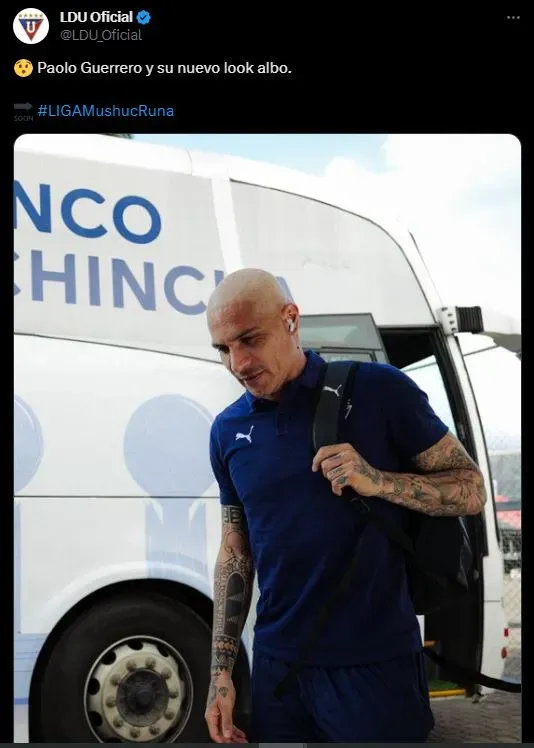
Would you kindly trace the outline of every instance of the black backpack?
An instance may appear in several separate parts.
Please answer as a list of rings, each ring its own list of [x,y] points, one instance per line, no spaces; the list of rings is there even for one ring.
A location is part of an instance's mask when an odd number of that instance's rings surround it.
[[[473,552],[463,517],[432,517],[406,509],[409,528],[403,529],[380,514],[374,512],[366,501],[348,488],[344,490],[355,498],[349,499],[368,522],[372,522],[394,542],[402,547],[406,554],[408,580],[416,615],[424,615],[448,607],[462,601],[470,592],[473,579]],[[328,364],[318,388],[312,437],[314,453],[322,446],[347,442],[344,428],[348,397],[353,388],[353,380],[358,366],[357,362],[345,361],[336,361]],[[333,396],[329,389],[339,393],[339,397]]]
[[[473,551],[463,517],[433,517],[405,509],[409,514],[408,528],[403,528],[372,509],[368,502],[347,487],[343,493],[352,494],[354,498],[346,497],[362,515],[367,522],[371,522],[404,550],[409,587],[416,614],[424,615],[453,606],[465,600],[471,592],[471,587],[477,580]],[[328,363],[317,385],[312,435],[313,455],[323,446],[345,442],[345,419],[358,363],[353,361],[334,361]],[[280,696],[290,678],[299,672],[302,662],[326,624],[338,600],[350,587],[358,563],[360,546],[356,545],[349,562],[337,585],[331,598],[319,612],[318,619],[298,659],[275,690],[275,695]],[[492,678],[451,663],[431,649],[425,649],[425,655],[451,674],[488,687],[515,693],[521,692],[521,684]]]

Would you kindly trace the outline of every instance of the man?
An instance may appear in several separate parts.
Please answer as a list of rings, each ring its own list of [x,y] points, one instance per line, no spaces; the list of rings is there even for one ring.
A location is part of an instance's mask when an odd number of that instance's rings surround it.
[[[403,553],[371,524],[362,532],[362,518],[341,493],[347,484],[387,516],[401,522],[406,508],[435,516],[469,515],[481,512],[486,498],[481,473],[460,444],[432,410],[424,393],[404,374],[390,365],[363,362],[355,375],[348,444],[325,446],[313,457],[310,452],[314,389],[324,362],[320,357],[299,348],[299,308],[286,297],[274,277],[263,271],[247,269],[229,275],[212,294],[207,311],[210,334],[223,363],[247,391],[216,418],[211,431],[211,463],[219,485],[222,508],[222,542],[215,569],[213,655],[206,719],[213,741],[220,742],[354,742],[424,742],[433,726],[419,627],[408,591]],[[255,630],[252,682],[252,718],[248,737],[232,722],[236,693],[231,679],[241,633],[248,614],[255,569],[261,593]],[[348,562],[361,534],[362,549],[352,588],[343,596],[298,676],[289,681],[285,694],[278,700],[272,692],[295,660],[331,589]]]

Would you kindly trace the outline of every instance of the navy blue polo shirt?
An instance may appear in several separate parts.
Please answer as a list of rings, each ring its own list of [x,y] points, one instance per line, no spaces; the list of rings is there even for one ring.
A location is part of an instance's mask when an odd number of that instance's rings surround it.
[[[210,448],[212,468],[219,486],[221,504],[242,506],[246,516],[260,593],[255,630],[254,648],[258,652],[289,662],[295,659],[317,615],[346,566],[361,535],[362,551],[351,589],[343,596],[305,663],[312,666],[349,666],[401,656],[421,649],[420,630],[408,592],[405,567],[401,551],[372,524],[365,526],[361,517],[345,497],[336,496],[321,472],[312,472],[312,444],[313,394],[324,359],[307,351],[307,363],[301,375],[286,387],[279,404],[255,398],[248,391],[216,417],[211,430]],[[395,472],[411,472],[410,458],[434,445],[449,430],[432,409],[424,392],[405,374],[391,365],[361,362],[354,378],[353,407],[348,422],[349,442],[374,468]],[[370,498],[373,508],[402,523],[406,515],[405,510],[382,499]]]

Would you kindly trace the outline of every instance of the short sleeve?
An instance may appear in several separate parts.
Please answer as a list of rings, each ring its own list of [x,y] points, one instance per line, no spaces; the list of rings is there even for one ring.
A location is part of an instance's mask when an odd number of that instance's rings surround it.
[[[219,487],[220,501],[221,505],[232,505],[237,506],[241,505],[226,465],[222,457],[218,428],[217,418],[212,425],[210,433],[210,459],[211,465],[214,475]]]
[[[390,365],[383,365],[382,384],[383,398],[387,407],[386,412],[390,431],[395,447],[401,458],[409,460],[433,446],[449,432],[448,426],[438,417],[429,401],[428,395],[406,374],[400,370]]]

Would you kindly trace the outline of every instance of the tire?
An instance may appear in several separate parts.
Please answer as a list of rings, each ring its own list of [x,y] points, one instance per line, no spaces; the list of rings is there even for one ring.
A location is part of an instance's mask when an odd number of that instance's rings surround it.
[[[206,623],[188,607],[158,594],[144,594],[140,596],[125,594],[97,604],[74,621],[61,636],[51,653],[43,675],[38,693],[38,709],[41,739],[45,742],[210,742],[204,716],[210,673],[211,632]],[[149,714],[139,716],[135,711],[139,708],[146,709],[146,701],[140,708],[138,699],[158,698]],[[163,659],[150,638],[166,643],[174,659]],[[100,683],[98,702],[101,714],[92,708],[98,703],[85,695],[87,682],[94,689]],[[93,665],[113,645],[112,653],[88,681]],[[117,703],[112,711],[102,695],[110,692]],[[93,731],[86,716],[86,705],[97,721]],[[133,740],[128,731],[140,724],[139,719],[146,720]],[[170,713],[178,723],[168,732]],[[173,665],[179,655],[182,659],[180,670]],[[172,709],[185,693],[181,708]],[[114,736],[102,734],[101,729],[113,730]],[[112,724],[114,719],[123,723],[120,730]],[[158,722],[151,721],[154,714],[161,714]],[[149,729],[158,730],[160,734],[149,734]],[[130,644],[115,644],[130,639]],[[132,667],[136,663],[135,672],[127,673]],[[118,686],[116,680],[125,677]],[[184,723],[179,735],[180,722]],[[169,701],[172,695],[177,701]],[[160,713],[165,702],[164,713]]]

